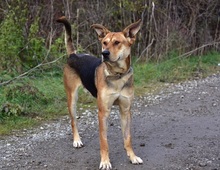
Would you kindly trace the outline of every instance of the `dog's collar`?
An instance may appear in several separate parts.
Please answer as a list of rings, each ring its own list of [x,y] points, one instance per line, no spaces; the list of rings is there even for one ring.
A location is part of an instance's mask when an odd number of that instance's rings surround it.
[[[124,73],[116,73],[114,74],[107,69],[105,69],[105,72],[104,70],[106,77],[107,77],[111,79],[119,79],[130,73],[133,73],[133,68],[131,67]]]

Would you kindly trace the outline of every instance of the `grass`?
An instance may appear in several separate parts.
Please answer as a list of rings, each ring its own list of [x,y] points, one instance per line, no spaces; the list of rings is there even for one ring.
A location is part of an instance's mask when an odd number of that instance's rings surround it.
[[[14,116],[9,118],[5,120],[3,121],[5,122],[0,123],[0,135],[6,135],[10,134],[14,131],[24,129],[33,127],[40,124],[41,121],[37,121],[36,119],[32,119],[28,117],[20,116]]]
[[[67,110],[66,97],[63,86],[62,77],[62,70],[57,69],[57,70],[48,71],[41,73],[35,73],[28,77],[16,81],[6,86],[0,87],[0,135],[6,135],[12,133],[14,130],[25,129],[38,125],[43,122],[59,118],[60,116],[67,115],[68,111]],[[135,92],[136,96],[147,92],[151,92],[161,88],[166,83],[174,83],[197,78],[203,78],[220,70],[218,63],[220,63],[220,53],[215,52],[202,56],[197,56],[185,58],[180,58],[173,56],[166,60],[158,62],[138,63],[133,62],[133,66],[135,74]],[[97,107],[95,105],[96,101],[82,89],[80,89],[78,107],[83,108]],[[4,81],[11,78],[11,75],[7,75],[4,71],[1,76],[0,80]]]
[[[220,54],[216,52],[213,52],[203,56],[196,56],[190,57],[180,58],[176,56],[171,56],[169,59],[158,62],[139,63],[134,65],[136,93],[137,95],[143,93],[143,91],[146,92],[152,91],[155,87],[159,87],[165,83],[177,83],[183,81],[201,78],[207,77],[207,76],[217,72],[220,71],[220,66],[219,68],[218,63],[220,63]]]
[[[35,125],[37,125],[43,121],[51,119],[65,114],[66,112],[65,97],[62,83],[61,76],[54,77],[49,75],[41,77],[29,78],[22,79],[0,89],[0,106],[1,110],[0,111],[2,116],[0,116],[0,134],[8,134],[14,130],[17,129],[29,128]]]

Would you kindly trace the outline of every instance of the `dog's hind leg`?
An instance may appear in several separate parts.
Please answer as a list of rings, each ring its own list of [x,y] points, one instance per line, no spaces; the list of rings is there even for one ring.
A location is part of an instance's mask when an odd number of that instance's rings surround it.
[[[81,84],[81,81],[79,77],[75,72],[75,71],[71,69],[67,64],[66,67],[64,69],[64,83],[67,96],[67,100],[69,113],[70,114],[71,124],[73,136],[73,147],[78,148],[82,147],[83,145],[78,132],[76,114],[76,105],[78,97],[78,89]]]

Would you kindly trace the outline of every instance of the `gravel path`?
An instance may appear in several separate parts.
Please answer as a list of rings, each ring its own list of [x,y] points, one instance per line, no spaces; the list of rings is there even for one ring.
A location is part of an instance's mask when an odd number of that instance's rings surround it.
[[[117,107],[113,109],[109,121],[108,137],[110,149],[110,157],[112,164],[114,170],[134,170],[132,169],[142,170],[220,170],[220,75],[216,74],[205,79],[190,81],[178,84],[169,85],[157,94],[149,94],[135,99],[133,107],[133,118],[132,129],[134,150],[144,161],[144,165],[131,165],[123,148],[123,144],[120,126],[120,121]],[[85,110],[78,121],[80,131],[85,147],[78,149],[72,148],[72,139],[69,119],[67,116],[53,122],[47,123],[38,128],[30,130],[24,130],[16,133],[12,136],[0,138],[0,170],[7,170],[18,169],[27,170],[40,170],[44,169],[49,170],[91,170],[98,169],[100,159],[99,150],[99,141],[96,111]]]

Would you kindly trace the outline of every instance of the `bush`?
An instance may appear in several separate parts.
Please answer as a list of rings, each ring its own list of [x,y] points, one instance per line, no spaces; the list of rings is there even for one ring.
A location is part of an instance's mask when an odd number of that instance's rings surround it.
[[[7,102],[8,103],[3,104],[0,111],[0,121],[4,120],[5,119],[10,117],[21,116],[23,114],[24,108],[18,104],[15,104]]]
[[[35,87],[28,84],[21,83],[23,84],[12,86],[8,86],[5,91],[6,101],[10,101],[10,102],[18,104],[22,106],[25,110],[29,110],[30,108],[35,107],[36,104],[47,104],[47,101],[43,93],[42,93]]]
[[[6,69],[9,71],[20,70],[21,66],[21,61],[19,57],[18,56],[23,46],[24,42],[24,36],[22,35],[22,31],[21,27],[16,23],[18,22],[15,16],[15,12],[12,10],[10,10],[8,14],[3,21],[0,26],[0,50],[1,48],[0,60],[1,64],[0,65],[0,69]]]
[[[0,47],[1,51],[0,58],[0,70],[6,70],[9,72],[23,72],[24,70],[34,66],[42,62],[46,55],[47,50],[45,44],[45,39],[39,35],[39,17],[35,17],[31,20],[27,20],[27,16],[29,12],[28,10],[27,3],[23,1],[18,0],[14,3],[18,5],[9,6],[7,10],[5,10],[5,15],[3,20],[0,24]]]

